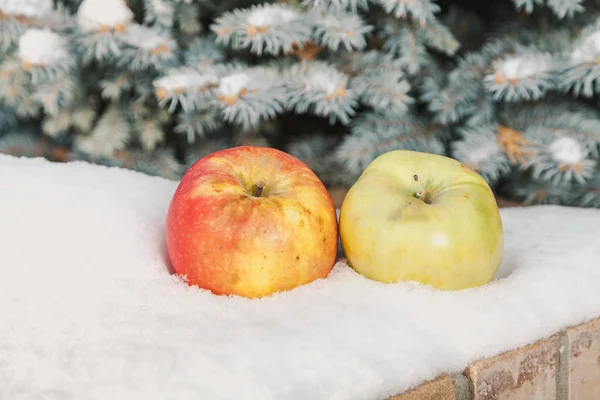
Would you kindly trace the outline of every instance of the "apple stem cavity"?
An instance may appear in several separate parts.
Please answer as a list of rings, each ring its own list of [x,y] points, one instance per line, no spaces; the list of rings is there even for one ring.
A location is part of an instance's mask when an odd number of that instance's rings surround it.
[[[429,192],[427,192],[423,189],[419,189],[416,193],[414,197],[415,197],[420,200],[427,204],[432,204],[431,193]]]
[[[254,186],[253,195],[256,197],[260,197],[263,192],[264,188],[266,185],[267,184],[263,181],[258,181]]]

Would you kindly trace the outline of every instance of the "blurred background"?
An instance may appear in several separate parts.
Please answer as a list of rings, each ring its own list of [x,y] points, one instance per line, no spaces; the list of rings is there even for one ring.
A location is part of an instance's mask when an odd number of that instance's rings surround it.
[[[301,0],[262,1],[240,0],[0,0],[0,153],[28,157],[44,157],[55,162],[82,161],[125,168],[176,180],[198,159],[219,149],[245,144],[276,147],[306,162],[327,185],[338,207],[347,189],[374,158],[393,149],[408,149],[446,155],[457,159],[480,173],[490,183],[502,205],[553,204],[600,208],[600,103],[600,0],[567,0],[444,1],[426,0]]]

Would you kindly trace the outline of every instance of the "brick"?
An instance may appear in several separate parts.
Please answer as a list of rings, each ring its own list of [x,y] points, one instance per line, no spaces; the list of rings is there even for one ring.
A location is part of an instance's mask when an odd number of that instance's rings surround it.
[[[558,334],[548,338],[527,346],[506,352],[497,356],[474,362],[465,370],[465,375],[469,379],[471,392],[474,400],[556,400],[556,387],[558,356]]]
[[[568,364],[569,374],[568,379],[569,391],[569,400],[583,400],[600,399],[600,319],[595,320],[575,327],[567,329],[566,333],[569,352],[568,357]]]
[[[390,398],[387,400],[457,400],[455,393],[453,381],[449,375],[444,374],[435,379],[424,383],[413,389]]]

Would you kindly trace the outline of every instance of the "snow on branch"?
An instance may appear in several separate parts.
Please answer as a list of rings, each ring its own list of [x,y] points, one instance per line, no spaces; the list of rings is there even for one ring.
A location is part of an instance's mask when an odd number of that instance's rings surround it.
[[[600,17],[596,21],[583,28],[573,43],[571,51],[567,54],[565,62],[566,66],[559,76],[560,88],[566,91],[570,91],[577,95],[581,95],[587,97],[591,97],[600,91]]]
[[[18,43],[17,56],[22,64],[22,68],[31,74],[32,83],[35,84],[56,79],[58,75],[66,73],[72,69],[76,63],[74,58],[71,54],[68,46],[68,42],[66,38],[48,29],[40,29],[30,28],[21,36]]]
[[[84,32],[93,32],[102,31],[104,32],[113,30],[118,31],[124,31],[129,23],[133,21],[134,14],[127,6],[126,0],[83,0],[78,9],[76,18],[79,28]]]
[[[583,5],[584,0],[545,0],[546,4],[559,19],[570,18],[579,13],[583,12],[585,8]],[[530,14],[535,10],[533,9],[544,4],[544,0],[512,0],[513,3],[517,10],[520,10],[526,13]]]
[[[542,106],[538,104],[524,104],[507,106],[500,114],[500,119],[511,128],[505,127],[503,132],[499,131],[499,141],[503,133],[507,137],[507,133],[518,132],[519,142],[512,140],[513,152],[521,161],[521,169],[530,171],[533,179],[543,182],[548,182],[554,185],[562,185],[574,183],[582,183],[591,178],[597,165],[598,153],[598,146],[600,142],[600,117],[596,110],[582,104],[573,104],[570,100],[552,99],[547,100]]]
[[[12,47],[18,44],[19,38],[30,28],[58,30],[70,26],[69,17],[61,8],[55,9],[52,0],[0,0],[0,50],[7,51]]]
[[[445,150],[442,140],[447,134],[446,128],[441,125],[431,123],[424,118],[409,114],[400,115],[394,114],[389,115],[377,113],[368,113],[354,120],[351,129],[351,134],[345,138],[341,145],[336,149],[335,156],[339,163],[343,165],[349,179],[356,179],[374,159],[385,152],[398,149],[414,150],[439,154],[444,154]]]
[[[435,14],[441,10],[440,6],[433,0],[404,0],[400,1],[396,0],[376,0],[384,9],[388,13],[392,15],[396,18],[406,18],[408,17],[421,23],[431,22],[435,20]]]
[[[302,5],[316,9],[330,9],[337,10],[348,9],[354,11],[361,9],[365,10],[368,9],[368,0],[302,0]]]
[[[178,63],[176,52],[178,48],[177,43],[167,34],[159,34],[153,29],[145,26],[132,23],[119,39],[127,45],[123,50],[117,65],[122,68],[128,68],[133,71],[147,70],[152,67],[156,70],[175,67]]]
[[[508,101],[522,101],[537,100],[541,98],[549,91],[555,88],[554,73],[558,67],[552,54],[544,52],[530,51],[525,49],[515,54],[511,54],[495,60],[492,64],[490,71],[484,77],[486,87],[492,94],[495,100]]]
[[[211,26],[211,30],[217,35],[216,43],[220,44],[229,45],[234,49],[248,49],[257,55],[268,54],[274,55],[282,52],[292,52],[294,45],[299,46],[310,39],[311,27],[307,22],[305,13],[300,10],[281,4],[262,4],[243,9],[236,9],[225,13],[218,17]]]
[[[295,64],[285,72],[286,85],[289,92],[288,107],[297,113],[302,114],[309,112],[322,117],[328,118],[331,124],[338,121],[344,124],[348,124],[358,105],[358,98],[354,90],[349,87],[349,77],[328,63],[322,62],[300,62]]]
[[[5,16],[28,18],[39,18],[51,12],[54,8],[53,0],[0,0],[0,13]]]
[[[534,156],[530,158],[528,166],[532,168],[532,176],[536,179],[550,182],[555,185],[569,183],[574,180],[579,183],[583,183],[588,179],[592,177],[596,167],[596,161],[590,157],[594,148],[590,144],[571,136],[553,131],[549,135],[546,131],[536,127],[533,127],[528,130],[529,137],[534,137],[533,141]]]
[[[215,92],[216,96],[216,104],[220,109],[225,121],[239,125],[244,129],[249,129],[256,126],[259,122],[271,119],[275,117],[284,110],[283,105],[285,101],[286,93],[281,77],[275,70],[261,67],[254,67],[235,71],[221,78]]]
[[[314,25],[313,39],[322,46],[335,51],[342,45],[347,51],[364,49],[367,44],[365,36],[373,30],[373,26],[366,25],[361,17],[356,13],[335,10],[325,13],[315,12],[309,14],[311,20]]]
[[[240,125],[245,129],[249,129],[262,121],[273,118],[284,110],[283,105],[288,94],[279,73],[275,68],[228,65],[228,67],[217,65],[198,69],[193,69],[188,67],[173,71],[166,75],[154,81],[156,96],[162,106],[170,102],[169,111],[174,112],[178,104],[182,106],[182,111],[188,115],[187,121],[194,121],[193,115],[197,112],[204,112],[208,104],[220,111],[221,118],[228,122]],[[204,132],[204,128],[213,125],[197,125],[193,123],[188,123],[185,129],[189,136],[191,131]]]
[[[174,112],[177,106],[180,104],[184,112],[193,111],[198,107],[201,102],[206,101],[213,96],[220,81],[220,75],[217,70],[209,70],[201,72],[191,68],[187,68],[176,69],[157,79],[153,83],[155,90],[156,97],[163,106],[169,103],[169,111]]]
[[[440,123],[455,123],[465,119],[472,119],[472,126],[492,122],[494,109],[492,92],[486,86],[486,77],[494,66],[503,65],[498,63],[515,53],[518,42],[513,38],[508,36],[489,42],[477,51],[468,53],[458,59],[456,67],[447,74],[446,82],[440,85],[429,83],[423,87],[426,91],[423,97],[429,100],[427,107],[434,115],[435,120]]]

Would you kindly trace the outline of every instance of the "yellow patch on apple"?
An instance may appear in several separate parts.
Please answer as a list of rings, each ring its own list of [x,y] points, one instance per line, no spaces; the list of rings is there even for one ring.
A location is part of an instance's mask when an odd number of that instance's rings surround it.
[[[490,282],[498,271],[502,258],[504,246],[504,235],[501,217],[493,191],[482,176],[456,160],[435,154],[404,150],[394,150],[377,157],[365,170],[350,189],[343,202],[340,211],[339,232],[342,245],[350,266],[360,274],[374,281],[389,283],[404,281],[413,281],[442,290],[457,290],[481,286]]]

